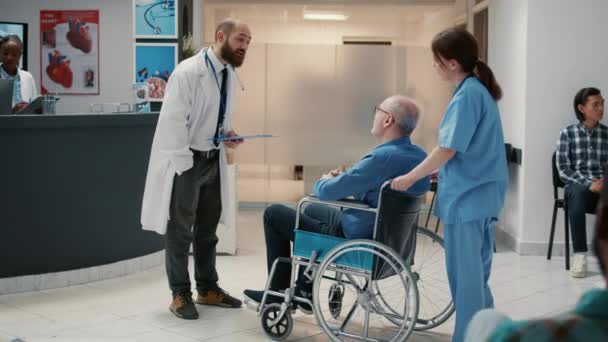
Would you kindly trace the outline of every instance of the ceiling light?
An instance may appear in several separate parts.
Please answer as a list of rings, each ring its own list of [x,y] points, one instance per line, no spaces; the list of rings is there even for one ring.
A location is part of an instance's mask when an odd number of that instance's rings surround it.
[[[329,11],[304,11],[303,16],[303,20],[313,20],[336,21],[345,21],[349,17],[341,12]]]

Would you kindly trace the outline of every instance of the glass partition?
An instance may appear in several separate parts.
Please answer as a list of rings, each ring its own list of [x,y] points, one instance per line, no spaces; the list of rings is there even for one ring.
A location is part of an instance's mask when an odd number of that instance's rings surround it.
[[[413,135],[413,141],[429,151],[436,145],[438,125],[452,90],[436,76],[432,68],[432,55],[427,47],[342,45],[307,45],[261,44],[250,46],[245,64],[238,71],[246,89],[237,93],[233,125],[240,134],[266,133],[275,135],[275,138],[249,140],[234,153],[239,170],[239,200],[245,204],[264,205],[270,202],[294,202],[311,191],[313,182],[323,173],[334,168],[348,168],[378,143],[370,132],[373,115],[372,108],[388,96],[399,93],[413,97],[421,107],[422,115],[418,128]]]

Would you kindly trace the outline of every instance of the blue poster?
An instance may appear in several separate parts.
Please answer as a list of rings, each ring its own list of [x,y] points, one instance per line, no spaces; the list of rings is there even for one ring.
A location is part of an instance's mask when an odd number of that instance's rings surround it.
[[[173,43],[137,43],[135,47],[135,73],[134,82],[146,82],[148,85],[148,96],[150,101],[161,101],[164,96],[164,91],[170,75],[177,64],[177,44]]]
[[[134,38],[138,38],[177,39],[177,0],[133,0],[134,8]]]

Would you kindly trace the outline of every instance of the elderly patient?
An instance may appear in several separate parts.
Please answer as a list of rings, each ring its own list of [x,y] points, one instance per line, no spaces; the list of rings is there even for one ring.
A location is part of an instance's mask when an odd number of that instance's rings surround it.
[[[483,310],[476,314],[468,328],[466,341],[490,341],[494,342],[507,341],[533,342],[556,341],[608,341],[608,291],[607,287],[600,289],[592,289],[583,294],[573,311],[567,312],[558,316],[526,321],[513,321],[506,316],[493,309]],[[598,259],[601,271],[608,286],[608,190],[607,179],[604,177],[600,201],[597,212],[596,230],[593,245],[594,251]]]
[[[371,133],[382,142],[346,172],[335,170],[324,175],[314,184],[314,193],[320,200],[338,200],[351,196],[375,208],[378,203],[379,188],[386,181],[409,171],[419,164],[426,156],[425,152],[411,142],[410,137],[420,116],[418,106],[410,99],[399,94],[388,98],[374,108],[374,117]],[[373,213],[348,209],[343,211],[323,205],[309,205],[301,216],[299,229],[348,239],[365,238],[372,238],[375,217]],[[279,257],[291,257],[290,241],[294,241],[295,210],[286,206],[274,204],[264,211],[264,224],[267,253],[267,265],[269,273],[275,259]],[[279,291],[290,287],[290,265],[286,263],[279,263],[270,284],[270,289]],[[306,298],[312,298],[312,285],[300,274],[296,283],[295,295]],[[428,191],[430,186],[429,178],[424,178],[408,189],[409,193],[422,194]],[[247,302],[259,304],[263,296],[263,291],[245,290],[244,295]],[[312,309],[309,304],[297,303],[299,309],[306,313],[311,313]],[[268,296],[267,303],[282,302],[281,298]]]

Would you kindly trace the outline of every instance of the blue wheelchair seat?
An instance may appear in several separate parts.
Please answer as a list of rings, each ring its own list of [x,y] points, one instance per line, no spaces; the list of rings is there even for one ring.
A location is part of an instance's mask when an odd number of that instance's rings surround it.
[[[348,240],[343,238],[305,231],[298,228],[295,232],[294,248],[293,255],[297,257],[310,259],[313,251],[317,252],[316,262],[321,262],[330,250]],[[368,253],[355,251],[343,255],[336,260],[336,264],[342,266],[365,270],[372,271],[373,261],[373,255]]]
[[[416,230],[419,210],[423,200],[423,195],[414,195],[396,191],[384,186],[381,192],[377,217],[377,222],[374,228],[374,235],[373,240],[377,241],[396,251],[405,263],[409,266],[413,265],[416,245]],[[293,254],[297,257],[310,259],[314,251],[318,252],[315,262],[321,262],[330,250],[348,240],[341,238],[295,229],[294,250]],[[369,252],[355,251],[350,251],[338,258],[334,264],[373,272],[373,279],[381,279],[392,275],[392,273],[383,272],[384,261],[379,259]]]

